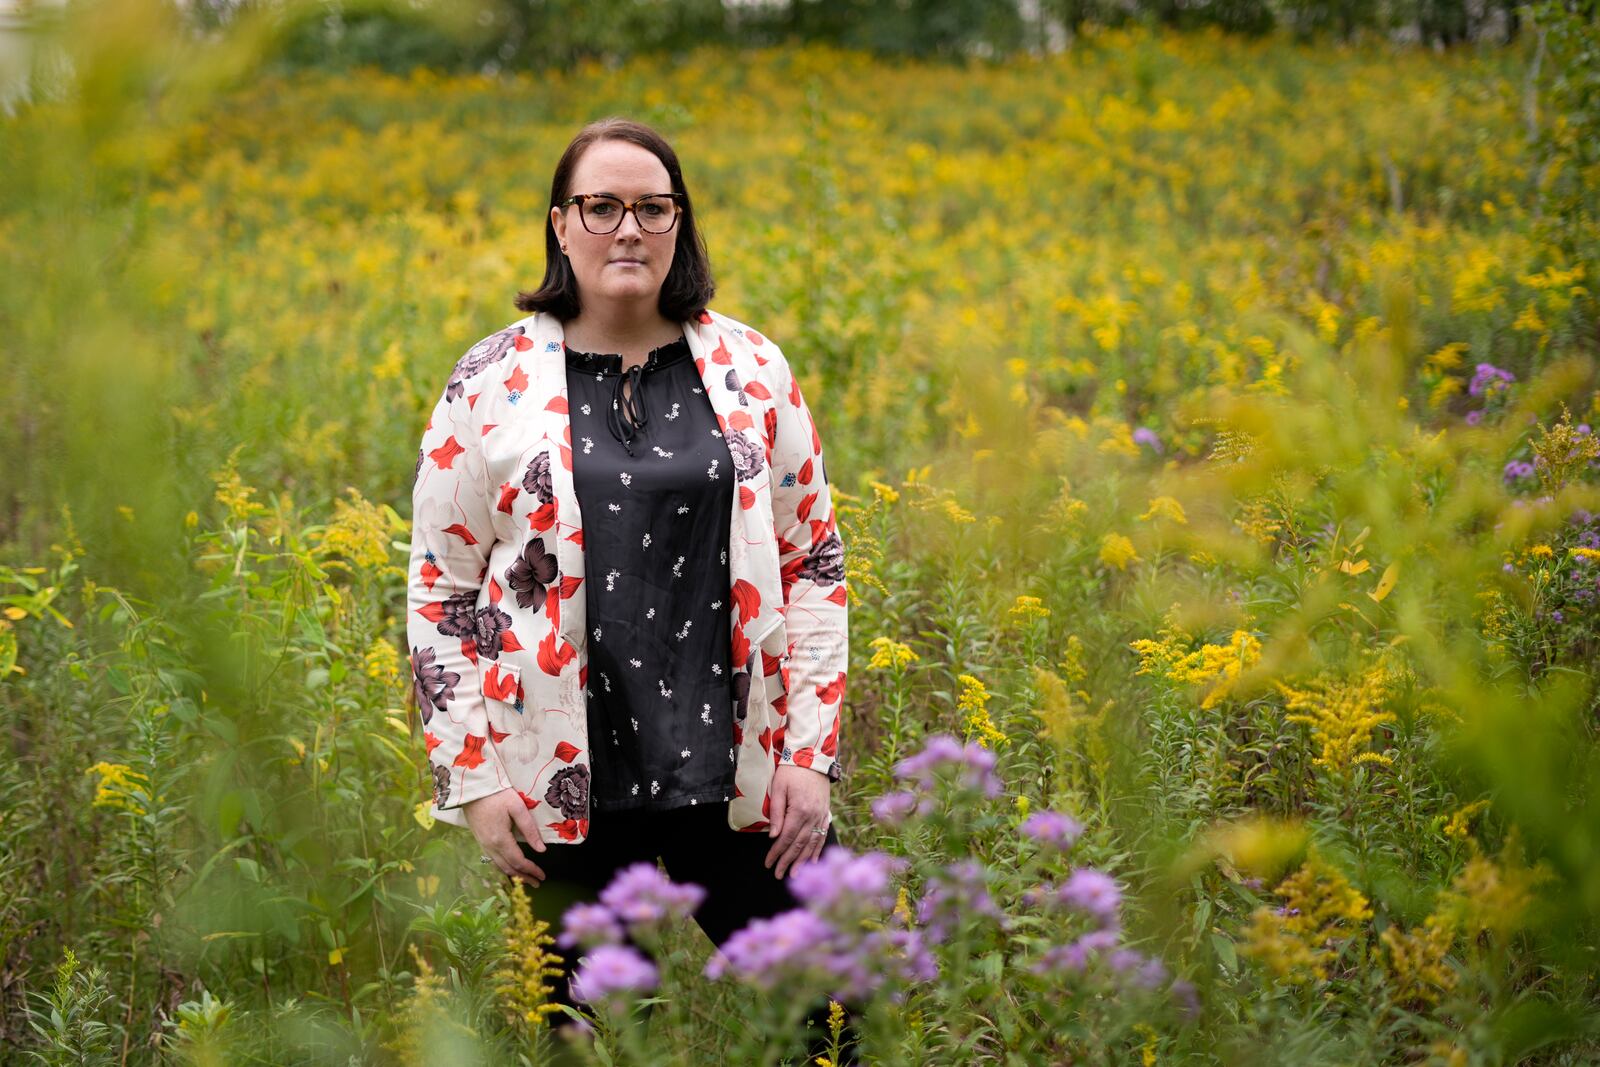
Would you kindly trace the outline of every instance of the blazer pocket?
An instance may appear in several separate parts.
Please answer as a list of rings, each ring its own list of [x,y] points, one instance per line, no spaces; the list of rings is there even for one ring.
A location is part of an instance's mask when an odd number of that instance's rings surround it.
[[[776,709],[778,700],[786,695],[787,687],[785,680],[790,660],[786,625],[781,619],[776,626],[762,639],[759,646],[760,652],[757,662],[760,672],[757,678],[763,686],[766,703],[772,708]],[[770,675],[766,673],[767,664],[775,660],[776,666]],[[751,684],[756,684],[756,678]]]
[[[504,660],[491,661],[481,672],[482,688],[491,727],[502,735],[515,732],[512,728],[521,718],[524,697],[520,677],[520,667]]]

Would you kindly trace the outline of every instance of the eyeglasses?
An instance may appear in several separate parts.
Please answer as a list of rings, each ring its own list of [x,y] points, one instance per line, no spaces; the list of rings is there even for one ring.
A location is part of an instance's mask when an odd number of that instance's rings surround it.
[[[577,194],[562,201],[562,207],[577,203],[580,207],[580,217],[586,230],[597,235],[606,235],[616,231],[626,213],[631,210],[643,232],[658,234],[669,232],[675,224],[680,213],[678,202],[684,195],[677,193],[646,195],[627,205],[620,198],[607,194]]]

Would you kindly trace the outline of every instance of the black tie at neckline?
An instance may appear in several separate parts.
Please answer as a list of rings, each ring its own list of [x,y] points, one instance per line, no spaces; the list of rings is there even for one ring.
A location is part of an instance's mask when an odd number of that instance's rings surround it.
[[[689,355],[688,338],[681,336],[675,340],[652,350],[644,362],[625,370],[621,369],[622,358],[620,354],[596,354],[567,349],[568,365],[583,371],[617,375],[611,408],[607,413],[608,428],[630,455],[635,455],[631,443],[637,436],[638,429],[648,422],[648,413],[643,393],[645,373],[677,362]],[[625,396],[623,387],[624,379],[631,384]]]
[[[616,439],[623,444],[630,456],[634,454],[631,443],[637,433],[637,429],[645,424],[648,418],[642,394],[645,364],[638,364],[617,376],[612,405],[608,413],[608,426]],[[623,384],[625,380],[632,384],[628,394],[624,395]]]

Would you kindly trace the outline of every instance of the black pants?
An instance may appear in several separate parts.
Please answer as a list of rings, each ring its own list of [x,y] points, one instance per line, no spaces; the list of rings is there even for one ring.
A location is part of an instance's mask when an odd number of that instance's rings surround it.
[[[542,854],[521,843],[522,852],[544,871],[547,879],[536,889],[519,882],[528,893],[534,918],[548,921],[552,935],[559,934],[562,914],[574,903],[594,901],[619,869],[632,863],[662,861],[672,881],[699,884],[707,894],[693,918],[714,944],[719,946],[750,921],[802,906],[789,889],[788,874],[781,880],[763,862],[776,841],[765,832],[734,831],[728,824],[728,802],[703,803],[662,811],[593,812],[586,841],[576,844],[548,844]],[[552,1001],[575,1006],[566,981],[584,949],[551,947],[562,956],[565,975],[552,979]],[[826,1035],[826,1001],[813,1008],[807,1023],[812,1042]],[[824,848],[839,842],[831,824],[824,840]]]

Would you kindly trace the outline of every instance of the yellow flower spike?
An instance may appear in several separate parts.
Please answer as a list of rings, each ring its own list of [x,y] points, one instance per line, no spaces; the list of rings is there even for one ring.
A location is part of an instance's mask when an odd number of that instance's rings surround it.
[[[1150,500],[1146,512],[1137,517],[1141,521],[1148,521],[1159,518],[1165,518],[1179,524],[1187,524],[1187,519],[1185,511],[1180,502],[1171,496],[1160,496]]]
[[[1343,770],[1364,762],[1386,764],[1393,762],[1385,755],[1363,751],[1377,726],[1396,719],[1395,714],[1380,709],[1391,683],[1391,672],[1381,662],[1355,681],[1319,680],[1300,690],[1274,680],[1275,686],[1286,701],[1285,721],[1311,726],[1314,741],[1321,746],[1321,754],[1313,759],[1313,764]]]
[[[873,480],[870,485],[877,497],[885,503],[892,504],[898,501],[900,496],[899,492],[887,484]]]
[[[1008,743],[1008,737],[994,725],[987,709],[990,696],[983,682],[974,676],[963,673],[957,677],[963,688],[958,698],[958,710],[967,711],[966,729],[969,740],[975,732],[977,742],[984,747],[990,747],[991,742],[1002,745]]]
[[[886,637],[882,636],[871,639],[869,646],[874,650],[868,669],[897,669],[920,659],[909,646]]]
[[[1050,609],[1044,606],[1040,598],[1029,595],[1018,595],[1008,613],[1014,622],[1023,623],[1032,618],[1048,618],[1052,613]]]
[[[1141,561],[1132,542],[1125,536],[1115,533],[1108,533],[1103,537],[1098,556],[1099,561],[1118,570],[1126,570],[1129,564]]]

